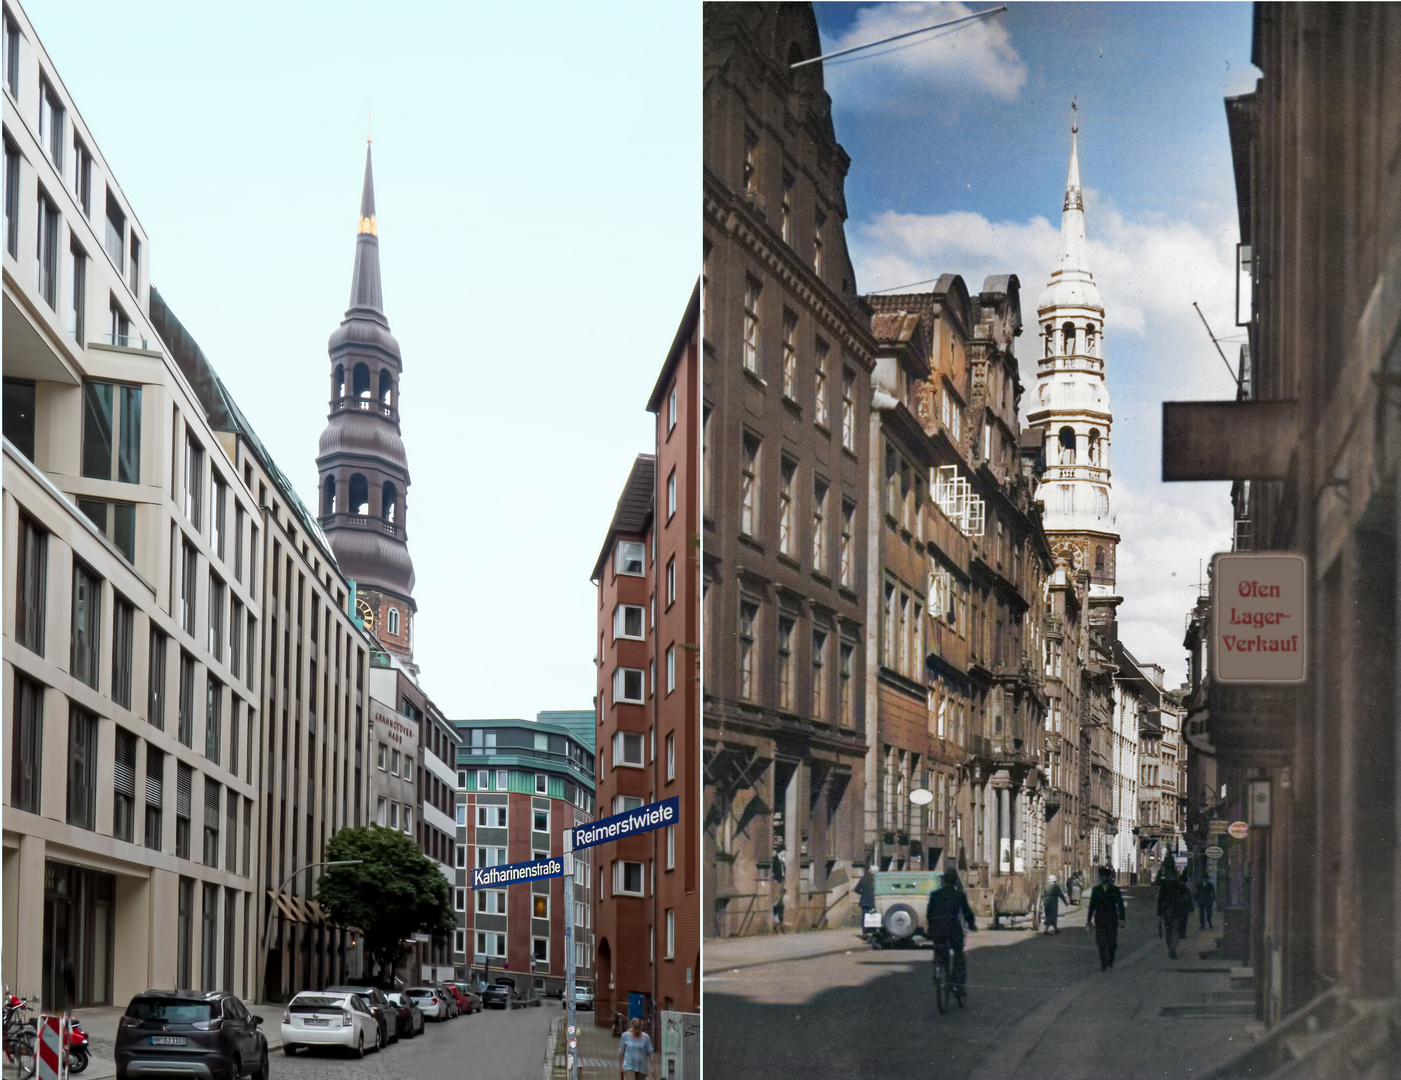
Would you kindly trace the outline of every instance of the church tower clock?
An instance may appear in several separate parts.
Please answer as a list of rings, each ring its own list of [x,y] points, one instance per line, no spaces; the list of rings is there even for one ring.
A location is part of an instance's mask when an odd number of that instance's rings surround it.
[[[1105,312],[1089,263],[1078,154],[1078,123],[1072,118],[1070,161],[1062,214],[1060,257],[1037,304],[1039,331],[1037,387],[1027,413],[1028,422],[1044,439],[1046,470],[1038,493],[1043,506],[1043,525],[1053,551],[1075,570],[1090,573],[1091,596],[1114,597],[1117,536],[1112,500],[1110,440],[1112,416],[1105,378]]]
[[[371,154],[367,151],[349,308],[328,342],[331,373],[328,423],[321,436],[317,464],[319,475],[319,520],[344,575],[356,583],[355,613],[391,652],[399,656],[413,669],[414,569],[407,547],[406,494],[410,479],[400,428],[399,391],[403,365],[400,350],[383,310]]]

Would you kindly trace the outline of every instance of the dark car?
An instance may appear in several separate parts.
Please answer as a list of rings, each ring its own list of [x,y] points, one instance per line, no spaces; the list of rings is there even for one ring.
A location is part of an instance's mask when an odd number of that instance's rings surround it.
[[[118,1025],[114,1049],[117,1079],[157,1076],[185,1076],[211,1080],[268,1080],[268,1040],[259,1028],[264,1018],[251,1015],[236,996],[223,992],[148,990],[133,998]]]
[[[400,1019],[405,1022],[400,1034],[412,1039],[425,1030],[425,1020],[424,1013],[408,993],[404,992],[392,992],[386,994],[387,999],[398,1009]]]
[[[357,994],[362,997],[379,1024],[381,1032],[381,1046],[398,1041],[399,1022],[397,1008],[390,1003],[381,989],[367,985],[337,985],[324,988],[326,992]]]
[[[509,1009],[517,1007],[523,1004],[523,1000],[517,988],[513,979],[501,977],[497,979],[495,983],[487,987],[481,995],[482,1009],[493,1008]]]

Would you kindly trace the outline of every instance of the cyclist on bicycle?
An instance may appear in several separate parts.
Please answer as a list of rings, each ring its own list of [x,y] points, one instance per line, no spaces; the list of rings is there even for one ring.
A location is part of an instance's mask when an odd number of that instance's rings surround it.
[[[926,934],[934,944],[936,961],[949,949],[953,949],[954,959],[952,976],[957,984],[962,984],[964,971],[964,921],[970,931],[976,930],[976,921],[961,885],[955,868],[949,866],[942,872],[941,887],[930,893],[926,913]]]

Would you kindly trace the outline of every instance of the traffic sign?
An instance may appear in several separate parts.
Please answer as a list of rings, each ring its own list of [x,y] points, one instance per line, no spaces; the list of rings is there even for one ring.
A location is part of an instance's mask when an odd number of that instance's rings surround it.
[[[1236,839],[1247,839],[1250,827],[1246,821],[1237,821],[1230,824],[1228,831],[1229,835]]]
[[[498,888],[504,885],[541,880],[561,876],[565,873],[564,861],[559,855],[542,860],[473,868],[470,889],[494,887]]]
[[[1222,858],[1225,855],[1223,849],[1216,845],[1212,845],[1206,849],[1205,853],[1206,857],[1213,860]]]
[[[575,851],[609,841],[675,824],[679,818],[679,797],[675,796],[637,808],[570,829],[573,843],[565,849]]]

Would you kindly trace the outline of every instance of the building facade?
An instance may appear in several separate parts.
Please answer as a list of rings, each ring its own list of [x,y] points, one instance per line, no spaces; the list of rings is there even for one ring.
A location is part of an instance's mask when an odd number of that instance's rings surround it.
[[[797,930],[842,921],[852,912],[853,868],[864,863],[865,681],[868,440],[874,344],[845,245],[843,185],[849,159],[836,141],[820,63],[792,70],[792,63],[821,53],[816,23],[809,4],[707,4],[704,21],[703,372],[705,471],[703,599],[709,636],[704,653],[705,935],[768,934],[776,923]]]
[[[591,886],[594,852],[588,848],[575,857],[581,866],[574,878],[562,877],[499,889],[471,890],[471,868],[537,860],[563,853],[563,830],[594,820],[594,756],[569,729],[530,720],[452,720],[456,735],[456,814],[458,845],[454,898],[459,924],[453,957],[462,977],[481,983],[505,974],[542,996],[562,994],[569,962],[580,985],[592,985],[593,955]],[[574,919],[575,956],[565,956],[565,919]]]
[[[406,497],[410,480],[400,426],[399,397],[402,363],[401,351],[384,315],[371,155],[368,145],[349,305],[341,324],[330,337],[331,393],[329,415],[317,454],[319,519],[345,576],[356,583],[355,610],[365,627],[373,631],[385,649],[399,657],[413,673],[414,570],[407,546]]]

